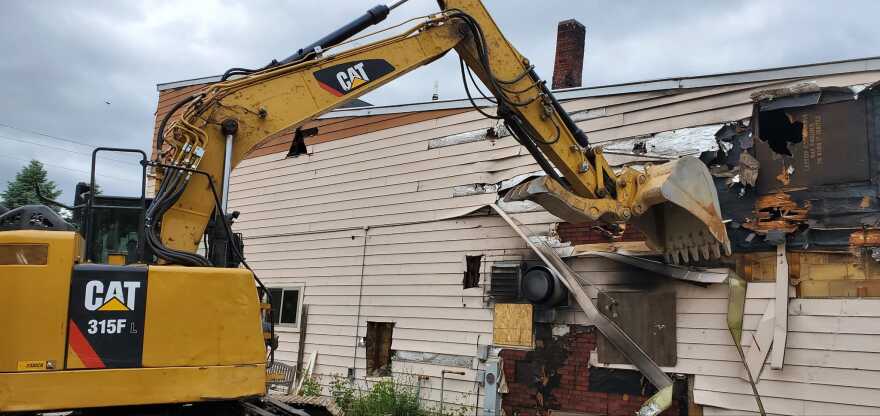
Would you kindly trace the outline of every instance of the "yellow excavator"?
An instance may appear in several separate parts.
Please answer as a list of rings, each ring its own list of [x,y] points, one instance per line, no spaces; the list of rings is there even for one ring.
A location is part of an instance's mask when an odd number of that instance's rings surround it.
[[[152,167],[160,178],[155,196],[136,198],[114,198],[95,194],[94,159],[98,152],[132,150],[98,148],[93,155],[91,183],[78,188],[73,209],[78,229],[43,205],[19,207],[0,217],[0,412],[41,412],[59,410],[130,409],[146,414],[184,414],[197,408],[209,414],[299,414],[265,400],[267,363],[274,359],[271,296],[245,261],[241,241],[230,228],[234,216],[225,210],[230,173],[249,151],[274,134],[299,126],[440,57],[454,48],[461,60],[462,78],[468,70],[482,81],[497,104],[492,111],[473,105],[487,117],[501,119],[514,138],[532,154],[546,175],[525,182],[505,195],[508,200],[532,200],[566,221],[635,222],[651,245],[673,262],[699,261],[731,253],[711,175],[698,159],[684,158],[661,165],[615,171],[576,125],[527,61],[505,38],[483,5],[477,0],[439,0],[440,12],[423,18],[402,33],[352,48],[353,36],[385,18],[403,0],[389,6],[376,6],[364,15],[287,58],[258,69],[232,68],[217,82],[178,103],[159,125],[155,159],[141,154],[143,168]],[[198,255],[202,239],[208,240],[210,255]]]

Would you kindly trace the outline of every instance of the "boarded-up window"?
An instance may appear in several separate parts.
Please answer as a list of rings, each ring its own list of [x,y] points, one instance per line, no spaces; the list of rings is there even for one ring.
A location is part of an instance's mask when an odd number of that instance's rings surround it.
[[[493,325],[493,343],[498,346],[516,347],[525,348],[534,348],[533,317],[533,305],[529,304],[507,304],[499,303],[495,305],[495,310]]]
[[[392,352],[391,348],[393,336],[393,331],[394,323],[388,322],[367,322],[366,348],[367,370],[367,374],[372,377],[391,376],[391,362]]]
[[[662,289],[644,292],[638,291],[618,291],[600,292],[598,300],[598,305],[603,314],[616,323],[660,366],[674,366],[677,360],[676,347],[676,330],[675,293]],[[600,362],[614,364],[629,364],[628,360],[602,335],[598,344],[598,358]]]
[[[480,278],[480,268],[483,255],[477,255],[475,256],[466,256],[466,269],[463,278],[463,288],[465,289],[478,287]]]

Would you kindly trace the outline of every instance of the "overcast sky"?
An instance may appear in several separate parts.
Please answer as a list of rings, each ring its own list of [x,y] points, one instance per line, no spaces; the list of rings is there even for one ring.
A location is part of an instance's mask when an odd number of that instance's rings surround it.
[[[0,188],[32,157],[45,162],[51,178],[65,190],[60,199],[70,203],[75,182],[87,179],[90,146],[149,147],[158,95],[155,84],[218,74],[233,66],[253,67],[284,57],[372,7],[377,0],[263,1],[19,1],[4,1],[0,22]],[[537,65],[539,74],[549,80],[552,70],[556,23],[574,17],[588,28],[583,84],[592,85],[802,64],[880,55],[880,27],[874,20],[880,10],[880,1],[731,0],[723,1],[485,0],[487,6],[510,41]],[[429,101],[436,81],[442,99],[463,97],[455,54],[451,54],[363,98],[375,105]],[[129,192],[138,185],[138,166],[120,155],[99,163],[99,175],[106,193]],[[412,0],[395,10],[383,26],[438,10],[434,0]]]

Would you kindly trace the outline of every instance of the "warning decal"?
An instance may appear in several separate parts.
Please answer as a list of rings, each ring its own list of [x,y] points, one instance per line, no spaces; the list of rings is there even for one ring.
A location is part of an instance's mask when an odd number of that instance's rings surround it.
[[[33,360],[26,360],[22,361],[17,361],[17,371],[43,371],[47,370],[52,369],[49,361]]]
[[[143,332],[145,315],[147,280],[147,266],[127,266],[86,264],[75,266],[72,274],[70,294],[66,369],[85,368],[129,368],[141,366],[143,345]]]

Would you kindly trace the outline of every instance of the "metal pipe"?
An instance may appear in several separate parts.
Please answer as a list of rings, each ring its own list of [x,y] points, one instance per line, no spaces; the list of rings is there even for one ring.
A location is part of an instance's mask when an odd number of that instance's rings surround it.
[[[409,0],[399,0],[389,6],[388,5],[389,11],[394,9],[407,2]]]
[[[572,135],[581,147],[588,150],[590,147],[589,140],[587,136],[576,124],[571,118],[567,111],[563,108],[549,88],[544,83],[540,83],[541,92],[550,98],[552,107],[556,110],[563,123],[569,130]],[[530,69],[530,74],[535,81],[540,79],[534,69]]]
[[[444,407],[445,401],[445,380],[446,374],[453,374],[465,376],[465,371],[455,371],[444,369],[441,372],[441,388],[440,407],[439,414],[443,414]]]
[[[359,341],[361,338],[359,334],[362,304],[364,281],[365,263],[369,226],[363,226],[363,237],[364,239],[362,247],[362,262],[360,272],[359,290],[357,306],[357,311],[355,327],[355,332],[354,347],[352,363],[352,368],[351,380],[355,380],[357,365],[357,361]]]
[[[325,49],[340,43],[370,26],[377,24],[384,20],[387,16],[392,8],[399,6],[403,2],[397,2],[391,6],[379,5],[369,9],[366,13],[327,35],[307,46],[300,49],[292,55],[279,62],[282,65],[301,60],[309,54],[317,49]]]
[[[231,176],[231,164],[233,141],[233,134],[227,134],[226,137],[225,147],[224,168],[222,187],[222,208],[221,219],[223,213],[228,211],[229,187]]]

